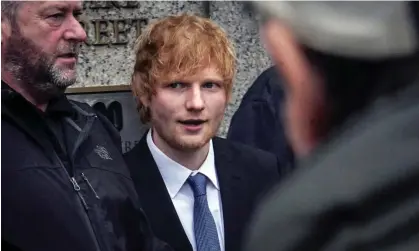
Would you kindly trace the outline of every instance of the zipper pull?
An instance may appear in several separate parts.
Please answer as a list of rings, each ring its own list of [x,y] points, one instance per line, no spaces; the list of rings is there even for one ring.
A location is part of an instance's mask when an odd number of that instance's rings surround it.
[[[79,190],[80,192],[80,187],[74,177],[71,177],[71,181],[73,185],[74,190],[78,192]]]
[[[79,197],[80,198],[85,209],[88,210],[89,208],[81,193],[80,192],[80,187],[74,177],[71,177],[70,180],[72,182],[74,190],[76,191]]]
[[[88,185],[95,195],[96,198],[99,199],[100,199],[100,198],[89,181],[87,177],[86,177],[84,173],[81,173],[82,178],[85,180]]]

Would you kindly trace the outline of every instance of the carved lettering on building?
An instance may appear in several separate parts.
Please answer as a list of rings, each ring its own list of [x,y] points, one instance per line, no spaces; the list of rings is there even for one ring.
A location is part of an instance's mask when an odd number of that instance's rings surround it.
[[[118,19],[114,20],[102,19],[94,19],[87,22],[83,20],[80,23],[89,35],[92,28],[94,36],[87,39],[85,43],[88,45],[93,45],[97,46],[102,45],[123,45],[128,43],[128,34],[133,27],[135,30],[135,39],[141,34],[142,28],[146,26],[148,22],[148,19],[138,18],[133,19]]]
[[[81,24],[86,31],[88,37],[85,43],[88,45],[99,46],[106,45],[110,46],[115,45],[123,45],[128,43],[130,39],[135,39],[140,35],[142,30],[148,23],[148,19],[140,17],[136,18],[116,19],[89,19],[88,16],[80,20]],[[103,9],[108,11],[113,8],[118,9],[130,9],[139,8],[141,2],[137,1],[85,1],[84,6],[85,10],[92,10]],[[135,37],[129,36],[133,28],[135,31]]]

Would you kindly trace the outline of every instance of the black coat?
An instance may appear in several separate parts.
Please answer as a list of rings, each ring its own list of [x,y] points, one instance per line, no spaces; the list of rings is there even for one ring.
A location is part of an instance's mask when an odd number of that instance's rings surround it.
[[[279,180],[278,163],[276,156],[267,152],[219,138],[214,138],[213,143],[215,159],[215,164],[220,186],[224,224],[225,246],[225,251],[237,251],[241,250],[243,234],[251,214],[261,197]],[[167,243],[176,251],[191,251],[192,247],[184,231],[160,173],[146,142],[146,134],[143,139],[129,152],[124,155],[125,159],[130,170],[143,208],[147,215],[152,229],[156,236]]]
[[[278,73],[276,67],[270,67],[259,76],[244,95],[239,107],[232,117],[228,132],[227,139],[249,145],[272,153],[278,156],[280,163],[280,171],[285,174],[289,172],[294,163],[294,158],[293,153],[286,137],[283,122],[283,103],[284,99],[283,80]]]
[[[71,103],[63,96],[60,100],[63,109],[73,116],[68,117],[72,122],[62,119],[65,131],[64,135],[72,147],[67,152],[67,157],[63,157],[63,152],[47,131],[40,113],[19,94],[2,85],[2,153],[2,246],[17,250],[32,251],[63,251],[68,250],[99,251],[157,250],[156,243],[146,223],[145,217],[138,204],[138,198],[131,177],[122,157],[120,140],[117,131],[104,117],[96,115],[90,106],[75,102]]]

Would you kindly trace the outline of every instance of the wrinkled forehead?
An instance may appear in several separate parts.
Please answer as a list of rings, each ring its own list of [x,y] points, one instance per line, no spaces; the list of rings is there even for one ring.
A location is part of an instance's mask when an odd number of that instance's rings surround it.
[[[83,2],[81,1],[24,1],[26,2],[22,2],[26,8],[24,9],[28,9],[33,11],[38,12],[46,11],[50,9],[57,9],[63,11],[67,11],[82,10],[83,6]]]

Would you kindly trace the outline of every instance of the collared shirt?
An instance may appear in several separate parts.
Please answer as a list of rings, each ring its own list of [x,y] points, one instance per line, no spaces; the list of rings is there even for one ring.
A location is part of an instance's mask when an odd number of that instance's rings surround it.
[[[204,162],[198,170],[193,171],[185,167],[171,159],[160,150],[154,143],[152,137],[152,130],[149,130],[147,137],[147,144],[160,172],[182,225],[194,251],[197,250],[196,245],[193,224],[194,198],[193,192],[190,186],[188,185],[187,180],[190,175],[194,175],[199,172],[205,175],[208,179],[206,190],[207,194],[208,205],[216,224],[221,250],[224,251],[224,227],[222,211],[222,206],[218,180],[215,166],[213,146],[212,141],[209,142],[210,145],[208,154]]]

